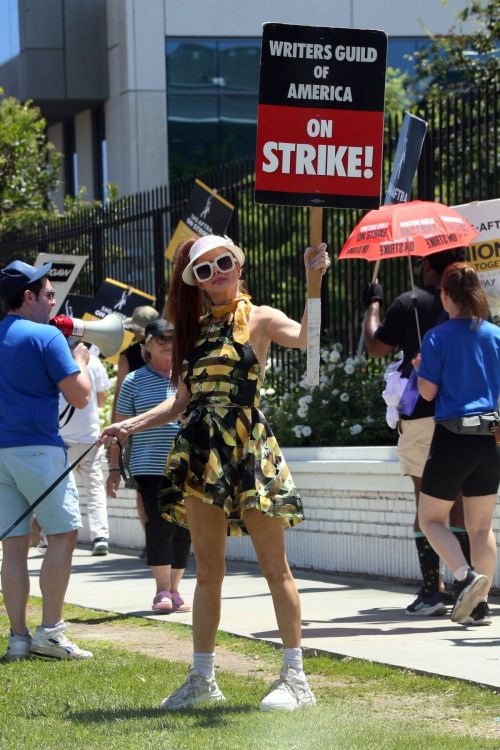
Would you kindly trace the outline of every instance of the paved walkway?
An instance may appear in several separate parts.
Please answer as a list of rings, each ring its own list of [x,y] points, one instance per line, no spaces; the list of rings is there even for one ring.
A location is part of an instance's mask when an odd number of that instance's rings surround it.
[[[379,662],[428,673],[454,677],[500,688],[500,603],[497,599],[492,602],[493,625],[487,627],[464,627],[451,623],[448,617],[416,618],[405,616],[404,609],[414,595],[414,590],[390,584],[335,577],[295,571],[302,601],[303,647]],[[87,549],[77,549],[74,556],[74,564],[66,601],[86,607],[191,624],[191,614],[154,615],[150,608],[154,592],[151,575],[144,562],[132,553],[110,554],[106,557],[92,557]],[[279,641],[270,594],[257,565],[230,563],[224,584],[221,629],[238,635],[274,641]],[[43,558],[37,550],[30,550],[30,563],[33,595],[39,595],[37,572]],[[194,564],[191,560],[181,588],[184,599],[191,601],[195,585]]]

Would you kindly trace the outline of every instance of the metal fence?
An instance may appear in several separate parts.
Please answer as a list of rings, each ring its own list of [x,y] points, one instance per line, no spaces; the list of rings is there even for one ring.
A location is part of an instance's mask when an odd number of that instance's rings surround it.
[[[35,232],[0,240],[0,261],[2,265],[17,257],[32,262],[39,251],[86,255],[90,257],[72,291],[92,296],[107,276],[156,295],[160,307],[167,289],[170,265],[164,256],[165,249],[189,196],[193,183],[190,179],[120,200],[101,208],[93,208],[49,222]],[[254,183],[254,164],[252,160],[241,160],[209,170],[200,170],[199,177],[236,206],[228,234],[247,251],[248,263],[246,280],[255,302],[273,304],[298,320],[301,316],[305,300],[305,280],[302,256],[309,238],[309,212],[306,208],[257,205],[253,203]],[[437,104],[423,105],[417,113],[428,121],[428,130],[414,186],[413,197],[441,201],[450,205],[498,197],[498,87],[491,85],[456,96],[446,96]],[[361,260],[334,262],[322,286],[322,334],[325,341],[340,341],[348,352],[356,349],[362,318],[361,292],[372,272],[371,265]],[[343,209],[324,210],[323,236],[334,260],[348,235],[361,216],[362,211]],[[383,264],[380,275],[386,297],[389,301],[409,285],[406,261],[391,260]],[[402,114],[387,118],[384,145],[383,194],[389,179],[402,118]],[[281,353],[283,365],[290,362],[289,355]]]

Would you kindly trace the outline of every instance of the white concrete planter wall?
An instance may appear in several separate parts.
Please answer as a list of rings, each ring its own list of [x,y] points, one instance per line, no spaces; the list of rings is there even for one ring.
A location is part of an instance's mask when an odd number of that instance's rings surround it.
[[[304,503],[306,521],[286,533],[288,557],[292,566],[332,573],[346,573],[418,581],[420,576],[413,538],[414,498],[411,480],[400,475],[395,447],[351,447],[347,448],[284,448],[285,456]],[[111,543],[116,546],[131,548],[143,548],[144,536],[135,511],[135,491],[122,490],[116,499],[108,498],[108,507]],[[255,561],[253,548],[248,538],[230,538],[227,544],[227,559]],[[84,493],[81,489],[81,505],[84,518],[81,541],[89,541]],[[493,527],[500,547],[500,507],[498,503]],[[500,584],[500,559],[494,581],[497,588]]]

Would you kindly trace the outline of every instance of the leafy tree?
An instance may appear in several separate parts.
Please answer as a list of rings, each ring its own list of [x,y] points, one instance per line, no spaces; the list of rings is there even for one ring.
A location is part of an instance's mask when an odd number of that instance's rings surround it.
[[[500,66],[499,62],[500,12],[500,0],[472,0],[462,11],[453,10],[457,20],[457,25],[451,28],[447,35],[437,35],[429,33],[431,40],[430,46],[418,51],[410,58],[414,60],[416,69],[415,84],[426,82],[429,87],[427,96],[431,98],[439,98],[444,92],[465,91],[471,87],[488,83],[498,82]],[[474,28],[469,32],[464,31],[464,23],[472,24]],[[441,0],[443,5],[449,5],[449,0]]]
[[[386,116],[402,112],[410,107],[413,101],[413,97],[408,93],[408,86],[410,77],[408,72],[403,72],[398,68],[393,68],[388,66],[386,76],[385,99],[385,112]]]
[[[55,209],[48,197],[57,186],[58,174],[61,158],[46,138],[46,122],[41,115],[40,110],[29,101],[23,104],[11,97],[5,97],[0,88],[0,234],[12,233],[44,221],[55,213]]]

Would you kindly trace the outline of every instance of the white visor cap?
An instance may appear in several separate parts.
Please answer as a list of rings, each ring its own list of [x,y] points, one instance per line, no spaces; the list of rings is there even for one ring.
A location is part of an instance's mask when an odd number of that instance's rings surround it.
[[[197,282],[193,273],[192,269],[200,257],[211,250],[219,247],[229,250],[233,255],[241,268],[244,264],[245,260],[244,254],[240,248],[234,244],[230,238],[226,236],[209,235],[199,238],[192,246],[189,255],[189,262],[182,274],[182,280],[189,285],[196,286]]]

